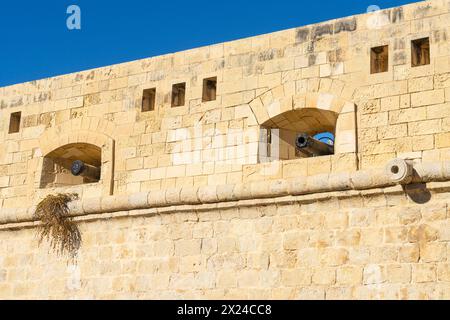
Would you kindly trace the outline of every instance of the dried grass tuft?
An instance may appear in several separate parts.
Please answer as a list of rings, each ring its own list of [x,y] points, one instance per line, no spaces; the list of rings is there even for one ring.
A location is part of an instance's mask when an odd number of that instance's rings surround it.
[[[70,211],[68,205],[71,201],[79,199],[77,194],[58,194],[56,195],[49,195],[40,202],[37,206],[34,216],[42,222],[38,229],[39,243],[40,244],[46,239],[49,241],[51,249],[56,252],[60,256],[65,256],[69,258],[73,261],[76,261],[77,254],[81,244],[81,234],[77,226],[69,215]]]

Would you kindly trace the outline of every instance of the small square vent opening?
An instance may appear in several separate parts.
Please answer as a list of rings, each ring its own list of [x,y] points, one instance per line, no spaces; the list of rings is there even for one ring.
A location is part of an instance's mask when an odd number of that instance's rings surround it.
[[[22,112],[14,112],[16,113],[12,113],[10,117],[9,130],[9,134],[16,133],[17,133],[20,131],[21,113]]]
[[[372,48],[371,51],[371,73],[373,74],[378,73],[387,72],[389,67],[389,59],[388,46],[386,45],[387,46],[383,46]]]
[[[142,112],[146,112],[155,110],[156,90],[155,88],[150,88],[152,89],[146,89],[143,91],[142,104]]]
[[[177,107],[184,106],[185,104],[185,99],[186,83],[181,83],[173,85],[172,90],[172,107]]]
[[[203,82],[203,102],[213,101],[216,100],[217,81],[217,77],[213,77],[213,78],[204,79]]]
[[[430,63],[430,45],[429,38],[425,38],[421,39],[414,40],[413,39],[411,49],[412,47],[412,67],[415,67],[425,65],[429,65]]]

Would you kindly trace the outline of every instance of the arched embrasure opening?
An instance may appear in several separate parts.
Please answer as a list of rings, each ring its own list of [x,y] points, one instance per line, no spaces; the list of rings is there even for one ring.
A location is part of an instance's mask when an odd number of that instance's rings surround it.
[[[304,109],[292,110],[273,117],[264,123],[261,127],[261,134],[259,150],[259,154],[260,162],[265,162],[277,160],[288,160],[328,155],[334,154],[334,139],[338,114],[332,111],[317,109],[308,108]]]
[[[91,144],[83,143],[75,143],[63,146],[51,152],[44,157],[43,162],[40,184],[40,188],[46,188],[70,186],[99,182],[101,173],[101,148]]]

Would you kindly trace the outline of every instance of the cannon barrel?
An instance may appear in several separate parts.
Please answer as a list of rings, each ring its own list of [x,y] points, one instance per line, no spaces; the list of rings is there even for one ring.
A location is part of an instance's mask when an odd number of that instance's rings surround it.
[[[100,180],[100,176],[101,172],[100,168],[87,164],[82,161],[78,160],[77,160],[72,163],[71,169],[71,173],[75,176],[81,176],[88,179],[96,181]]]
[[[330,155],[334,154],[334,146],[321,141],[314,138],[304,133],[297,135],[296,142],[296,146],[299,151],[304,153],[310,156],[319,156]]]

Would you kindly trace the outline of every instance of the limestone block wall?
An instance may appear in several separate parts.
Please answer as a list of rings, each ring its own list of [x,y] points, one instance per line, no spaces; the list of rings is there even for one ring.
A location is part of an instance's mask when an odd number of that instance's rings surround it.
[[[440,299],[449,297],[448,191],[450,143],[450,0],[433,0],[201,48],[0,88],[0,298],[124,297],[316,298],[425,298]],[[77,192],[81,200],[72,204],[72,213],[80,222],[84,240],[77,265],[68,266],[37,245],[33,208],[46,194]],[[47,158],[57,154],[71,161],[80,156],[74,146],[88,144],[101,151],[101,176],[98,183],[44,188],[42,182]],[[269,149],[263,133],[268,128],[309,132],[334,131],[335,154],[321,157],[293,159],[286,142],[275,139]],[[387,162],[395,158],[407,159],[414,167],[414,179],[400,185],[386,179],[383,172]],[[412,41],[429,38],[430,63],[416,67]],[[373,48],[387,46],[386,72],[372,73]],[[172,107],[172,85],[186,83],[184,106]],[[204,79],[217,78],[216,100],[204,102]],[[156,91],[154,111],[141,111],[144,88]],[[10,124],[20,111],[20,123]]]
[[[318,24],[117,65],[6,87],[0,89],[0,207],[11,208],[20,202],[23,206],[32,205],[48,192],[38,189],[44,156],[65,144],[89,141],[98,147],[106,148],[104,165],[108,167],[100,185],[89,185],[75,191],[95,196],[109,193],[126,194],[174,187],[245,183],[247,166],[259,164],[260,128],[290,111],[289,119],[297,112],[300,116],[309,110],[319,110],[324,116],[318,118],[317,124],[327,120],[324,111],[336,114],[336,155],[311,164],[310,172],[330,173],[383,166],[389,160],[396,157],[414,158],[418,161],[443,161],[449,159],[449,128],[450,74],[448,33],[450,17],[448,1],[439,0],[418,3],[374,13],[339,19]],[[430,38],[430,65],[411,67],[411,39]],[[370,74],[370,48],[389,44],[389,67],[387,72]],[[171,107],[171,85],[186,81],[185,106]],[[217,77],[217,100],[202,102],[203,79]],[[145,88],[156,88],[155,111],[141,112],[142,93]],[[8,134],[10,113],[21,112],[20,132]],[[306,160],[297,162],[300,168],[307,167]]]
[[[38,247],[33,226],[18,226],[0,231],[0,299],[41,298],[138,299],[279,299],[450,299],[450,249],[449,188],[448,183],[444,193],[442,187],[427,186],[432,202],[420,205],[411,199],[422,194],[420,189],[411,188],[406,196],[401,187],[343,194],[338,192],[276,200],[248,200],[235,205],[211,205],[160,210],[150,209],[91,216],[78,221],[84,239],[77,265],[67,264],[66,259],[59,259],[44,246]]]

